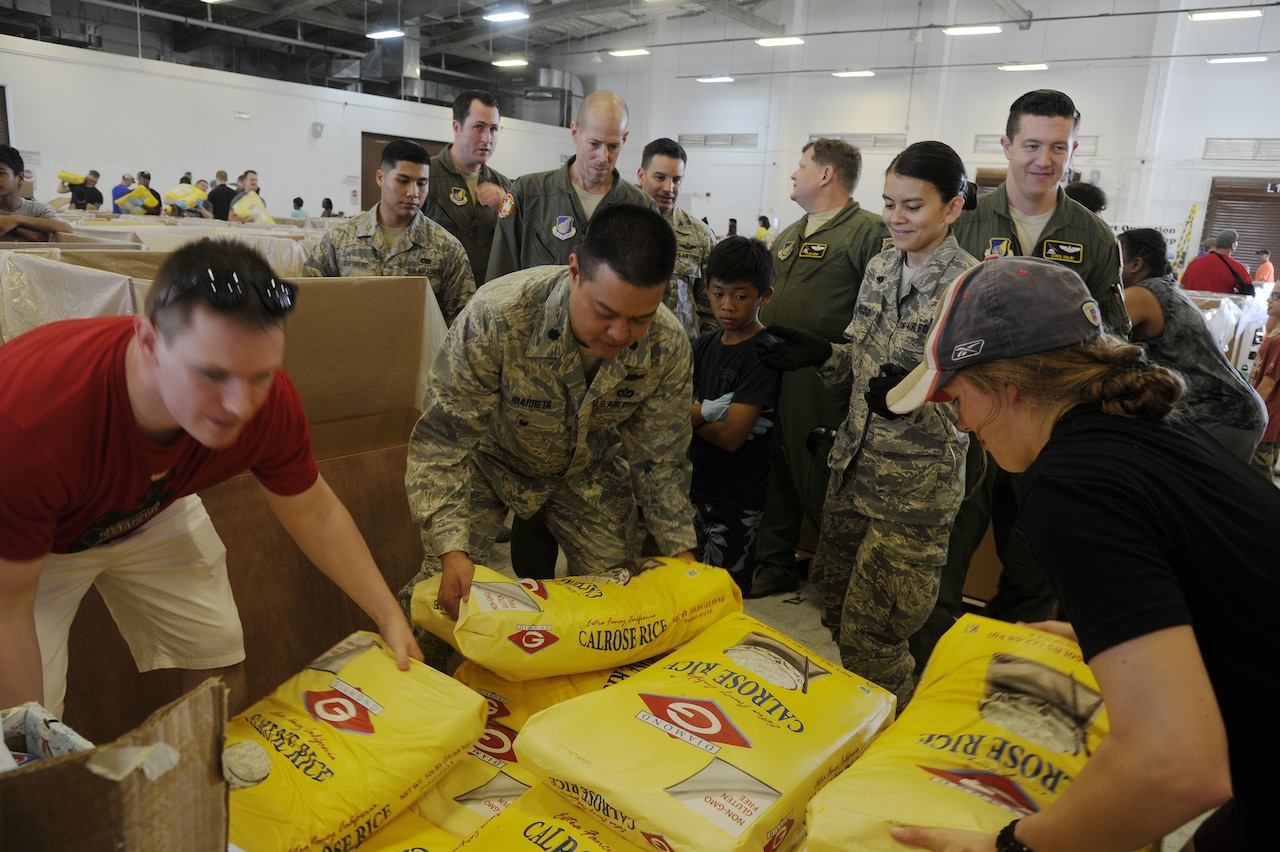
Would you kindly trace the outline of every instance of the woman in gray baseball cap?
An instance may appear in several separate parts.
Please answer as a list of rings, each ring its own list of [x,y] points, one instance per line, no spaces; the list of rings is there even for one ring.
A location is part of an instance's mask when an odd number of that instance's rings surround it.
[[[998,836],[908,827],[890,829],[899,842],[933,850],[1131,850],[1160,839],[1209,809],[1217,808],[1186,848],[1202,852],[1271,848],[1270,808],[1280,795],[1276,771],[1280,747],[1271,731],[1280,693],[1275,667],[1274,603],[1280,596],[1273,537],[1280,510],[1280,492],[1201,429],[1171,413],[1185,385],[1178,373],[1147,361],[1142,348],[1100,331],[1097,306],[1078,276],[1058,264],[1033,258],[1009,257],[985,262],[956,280],[943,297],[926,345],[925,360],[887,396],[890,409],[906,412],[928,401],[957,400],[961,427],[974,431],[1002,468],[1023,473],[1021,512],[1035,552],[1047,571],[1071,620],[1035,625],[1077,639],[1100,685],[1112,731],[1058,802],[1005,828]]]

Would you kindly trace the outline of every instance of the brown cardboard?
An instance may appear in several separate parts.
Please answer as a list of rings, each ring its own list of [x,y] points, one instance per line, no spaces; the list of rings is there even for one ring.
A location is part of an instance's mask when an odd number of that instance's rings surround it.
[[[58,232],[51,235],[50,242],[64,244],[100,245],[105,248],[122,248],[115,243],[122,243],[141,244],[141,240],[130,231],[122,228],[93,228],[94,233],[74,232],[70,233]]]
[[[169,256],[167,252],[107,249],[86,247],[63,252],[60,258],[62,262],[121,274],[134,278],[152,280],[161,265]]]
[[[41,760],[0,775],[0,849],[10,852],[73,849],[82,852],[123,849],[132,852],[224,852],[227,847],[227,789],[221,773],[221,754],[226,722],[226,688],[219,682],[211,680],[152,715],[146,722],[108,745],[58,758]],[[127,755],[121,750],[163,743],[178,751],[177,764],[152,780],[140,768],[115,781],[89,771],[89,764]]]

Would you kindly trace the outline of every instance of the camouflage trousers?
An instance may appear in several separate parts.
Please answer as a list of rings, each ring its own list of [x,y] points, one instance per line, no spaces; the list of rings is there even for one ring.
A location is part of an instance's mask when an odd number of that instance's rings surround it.
[[[568,573],[574,575],[596,574],[639,556],[636,505],[629,480],[624,479],[616,483],[597,481],[585,490],[592,495],[589,500],[565,483],[550,493],[539,513],[565,553]],[[497,534],[503,528],[509,508],[488,479],[473,465],[470,489],[469,555],[473,563],[487,566]],[[424,556],[420,570],[396,595],[412,625],[410,606],[414,587],[420,582],[441,572],[441,563],[424,530],[422,537]],[[427,663],[444,672],[450,649],[445,642],[417,625],[412,626]]]
[[[907,639],[918,630],[932,611],[938,590],[940,571],[946,560],[950,523],[932,525],[899,523],[870,517],[854,509],[852,502],[833,491],[826,502],[818,545],[811,567],[812,579],[823,595],[823,620],[838,645],[843,666],[896,694],[900,713],[912,696],[915,686],[914,662]]]

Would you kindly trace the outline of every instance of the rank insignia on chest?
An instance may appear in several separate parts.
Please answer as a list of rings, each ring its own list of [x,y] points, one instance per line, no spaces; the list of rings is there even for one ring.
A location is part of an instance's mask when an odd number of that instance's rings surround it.
[[[467,204],[469,200],[465,187],[452,187],[449,196],[451,202],[457,206],[463,206]],[[505,198],[504,200],[504,208],[505,206]]]
[[[1063,263],[1080,264],[1083,260],[1083,244],[1073,243],[1056,240],[1045,240],[1042,249],[1042,256],[1047,259]]]
[[[1010,256],[1011,252],[1011,239],[1004,237],[994,237],[989,239],[988,246],[985,256],[989,257],[993,256],[1000,257]]]
[[[795,245],[795,241],[791,240],[786,242],[779,250],[777,254],[778,259],[785,260],[791,255]]]
[[[513,195],[509,193],[505,197],[499,211],[499,217],[504,219],[509,217],[514,212],[515,206],[515,201]]]
[[[563,241],[573,237],[577,234],[574,218],[571,216],[558,216],[553,231],[553,235],[557,238]]]
[[[819,243],[807,242],[802,245],[800,249],[799,257],[803,259],[822,259],[827,251],[828,245]]]

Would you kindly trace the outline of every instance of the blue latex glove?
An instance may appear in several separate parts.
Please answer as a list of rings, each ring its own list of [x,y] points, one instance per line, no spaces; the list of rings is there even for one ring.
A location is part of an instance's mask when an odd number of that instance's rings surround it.
[[[750,434],[748,435],[747,440],[751,440],[755,436],[764,434],[774,425],[773,421],[767,418],[762,414],[757,419],[751,428]]]
[[[734,394],[730,392],[716,399],[703,401],[701,404],[701,412],[703,419],[707,422],[719,422],[725,420]]]

